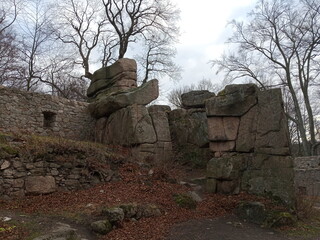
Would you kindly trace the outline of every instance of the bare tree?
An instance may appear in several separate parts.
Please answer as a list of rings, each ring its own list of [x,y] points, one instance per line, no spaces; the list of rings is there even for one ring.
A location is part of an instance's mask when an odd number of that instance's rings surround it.
[[[15,0],[1,0],[0,15],[0,84],[5,85],[9,87],[21,88],[20,74],[22,71],[21,67],[19,64],[19,46],[16,35],[13,28],[13,25],[16,20],[19,11],[18,6],[19,2]]]
[[[102,0],[105,7],[105,12],[108,20],[117,35],[119,47],[118,55],[118,59],[123,58],[128,50],[129,43],[137,41],[137,37],[146,36],[151,33],[156,31],[160,32],[170,38],[175,38],[178,31],[176,24],[176,21],[179,16],[179,12],[173,4],[168,0]]]
[[[21,81],[19,81],[21,69],[19,55],[19,50],[15,35],[13,32],[8,29],[0,33],[0,84],[5,85],[9,87],[13,87],[20,88]]]
[[[315,144],[315,133],[314,116],[311,101],[312,84],[319,81],[319,73],[320,27],[319,1],[313,0],[260,0],[255,9],[249,14],[250,20],[246,23],[234,21],[230,24],[234,27],[235,32],[228,42],[238,45],[237,54],[228,54],[222,57],[222,59],[213,61],[213,64],[225,72],[226,76],[232,79],[243,77],[249,78],[257,81],[260,85],[265,86],[265,79],[268,78],[272,81],[272,86],[284,86],[290,93],[294,108],[294,115],[289,117],[297,126],[305,155],[311,155],[311,145]],[[307,119],[308,123],[305,125],[303,111],[306,108]],[[264,76],[262,73],[268,73]]]
[[[19,2],[16,0],[0,0],[1,5],[0,12],[0,34],[1,34],[11,27],[15,21],[17,17],[18,13],[18,6]]]
[[[44,0],[30,0],[26,3],[20,19],[18,19],[21,35],[21,60],[24,64],[24,79],[25,83],[24,88],[28,91],[33,91],[39,88],[41,81],[50,65],[48,61],[48,57],[51,53],[50,51],[53,44],[53,31],[51,27],[52,16],[50,11],[49,4],[48,6]]]
[[[144,51],[141,51],[141,54],[136,56],[136,59],[141,68],[142,76],[142,84],[147,82],[149,78],[154,78],[163,76],[167,76],[169,79],[178,80],[181,78],[181,67],[174,63],[173,59],[176,53],[176,51],[172,44],[172,40],[166,36],[161,34],[162,35],[154,35],[145,39],[143,43],[144,47],[143,48]]]
[[[101,35],[107,32],[106,28],[105,30],[106,20],[102,16],[101,11],[102,9],[96,1],[82,0],[68,0],[62,2],[59,8],[62,15],[62,20],[57,25],[57,36],[63,43],[71,45],[72,47],[76,49],[80,58],[76,63],[82,65],[85,72],[84,77],[91,79],[93,74],[90,71],[90,62],[92,62],[92,55],[93,51],[97,48]],[[109,41],[107,38],[107,45]],[[101,61],[107,61],[105,59]]]

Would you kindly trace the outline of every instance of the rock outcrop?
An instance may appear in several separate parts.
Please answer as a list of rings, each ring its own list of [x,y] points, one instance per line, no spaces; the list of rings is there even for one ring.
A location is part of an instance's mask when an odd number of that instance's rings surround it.
[[[293,179],[294,179],[293,164],[293,160],[290,155],[289,138],[287,123],[283,107],[282,97],[280,89],[275,89],[260,91],[254,84],[245,84],[243,85],[229,85],[215,97],[211,98],[206,101],[206,111],[208,119],[208,134],[210,142],[210,150],[214,153],[215,157],[208,162],[207,169],[208,185],[213,192],[232,193],[237,193],[241,190],[243,190],[257,194],[268,194],[276,196],[291,204],[294,196]]]
[[[190,165],[194,167],[204,167],[211,157],[209,149],[208,127],[205,106],[205,101],[210,98],[215,96],[215,94],[208,91],[192,91],[188,93],[182,94],[182,103],[184,108],[172,110],[169,114],[169,121],[171,137],[174,146],[174,150],[177,154],[178,160],[182,163]]]
[[[107,116],[121,109],[135,104],[144,106],[150,103],[154,100],[158,98],[159,93],[158,84],[158,80],[154,79],[149,81],[145,84],[140,87],[131,89],[124,91],[119,91],[106,94],[102,96],[93,102],[89,106],[89,110],[92,116],[98,119],[102,117]]]
[[[93,100],[99,99],[100,96],[104,96],[112,93],[137,87],[137,66],[136,62],[132,59],[123,58],[119,60],[112,65],[107,67],[104,67],[98,70],[93,73],[93,77],[90,85],[87,91],[87,95],[90,102]]]
[[[115,144],[130,147],[133,154],[137,159],[159,161],[169,159],[171,156],[172,146],[168,120],[168,112],[172,110],[167,106],[152,106],[148,108],[146,106],[158,97],[159,93],[158,80],[154,79],[149,81],[138,88],[136,82],[137,78],[136,74],[137,70],[135,61],[130,59],[121,59],[109,67],[100,69],[93,74],[93,79],[89,88],[87,94],[90,99],[89,111],[92,116],[97,119],[95,129],[95,140],[102,143],[109,144]]]
[[[184,108],[204,108],[205,106],[205,101],[210,98],[215,96],[215,93],[210,92],[207,90],[198,90],[196,91],[191,91],[187,93],[182,94],[181,96],[182,104]]]

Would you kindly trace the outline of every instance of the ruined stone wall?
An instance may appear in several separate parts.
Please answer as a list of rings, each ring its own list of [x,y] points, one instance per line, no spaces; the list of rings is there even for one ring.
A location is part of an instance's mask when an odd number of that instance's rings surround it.
[[[110,181],[116,177],[116,169],[111,170],[111,166],[113,162],[117,162],[123,159],[122,155],[117,154],[113,155],[100,149],[99,146],[92,145],[82,142],[81,143],[62,139],[54,139],[24,136],[20,139],[19,135],[1,134],[0,137],[0,198],[21,197],[28,195],[48,194],[60,190],[71,190],[82,189],[90,187],[97,183]]]
[[[38,93],[34,93],[0,87],[0,130],[6,132],[18,132],[42,135],[47,135],[79,140],[93,140],[93,132],[95,120],[89,114],[87,109],[88,103],[74,101]]]
[[[320,197],[320,156],[315,156],[311,157],[299,157],[294,159],[295,178],[295,182],[296,192],[300,195],[313,196]]]

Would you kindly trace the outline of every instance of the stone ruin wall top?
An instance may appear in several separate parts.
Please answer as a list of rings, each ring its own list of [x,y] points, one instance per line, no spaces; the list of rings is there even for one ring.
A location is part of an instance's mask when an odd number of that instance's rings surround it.
[[[9,132],[15,132],[48,136],[47,135],[55,136],[77,140],[93,140],[94,119],[90,115],[87,109],[88,103],[75,101],[44,94],[23,91],[7,88],[0,86],[0,131]]]

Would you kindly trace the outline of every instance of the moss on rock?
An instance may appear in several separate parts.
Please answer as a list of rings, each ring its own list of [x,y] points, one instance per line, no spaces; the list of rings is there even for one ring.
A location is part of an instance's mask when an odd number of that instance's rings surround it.
[[[183,208],[190,209],[195,209],[197,206],[197,202],[190,196],[186,194],[174,194],[173,199],[174,197],[174,200],[178,206]]]

